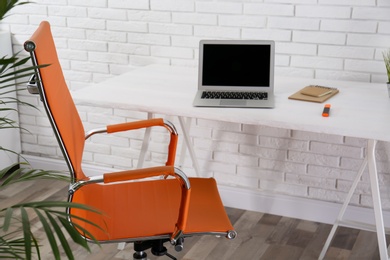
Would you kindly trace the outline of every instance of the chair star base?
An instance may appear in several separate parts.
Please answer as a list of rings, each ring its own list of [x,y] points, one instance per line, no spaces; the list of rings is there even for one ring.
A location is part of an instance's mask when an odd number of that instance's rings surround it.
[[[171,240],[167,239],[160,239],[158,240],[140,241],[134,243],[134,249],[135,253],[133,255],[133,259],[136,260],[146,260],[147,258],[147,254],[145,250],[151,249],[152,254],[156,256],[164,256],[164,255],[172,259],[172,260],[176,260],[176,259],[173,255],[169,254],[167,249],[164,245],[165,242],[169,242]],[[183,244],[184,240],[182,237],[180,240],[181,241],[180,245],[182,245],[179,247],[175,246],[175,250],[180,252],[183,248]]]

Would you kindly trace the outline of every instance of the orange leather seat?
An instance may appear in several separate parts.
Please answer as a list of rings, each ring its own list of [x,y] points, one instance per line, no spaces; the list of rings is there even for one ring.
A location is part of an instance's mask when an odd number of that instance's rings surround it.
[[[134,182],[117,185],[106,185],[94,184],[85,186],[79,189],[73,197],[73,201],[91,206],[101,210],[106,214],[100,214],[83,211],[79,214],[104,228],[107,232],[94,228],[93,234],[98,239],[102,241],[109,240],[122,240],[131,237],[150,237],[171,234],[175,228],[179,213],[181,194],[181,189],[176,180],[172,179],[168,180],[157,180],[142,182]],[[188,212],[188,219],[184,234],[207,233],[211,231],[218,233],[225,233],[229,230],[233,230],[229,220],[220,201],[209,199],[219,195],[216,186],[215,179],[195,178],[190,178],[191,188],[191,195]],[[92,225],[87,230],[92,231]],[[199,190],[203,192],[193,192]]]

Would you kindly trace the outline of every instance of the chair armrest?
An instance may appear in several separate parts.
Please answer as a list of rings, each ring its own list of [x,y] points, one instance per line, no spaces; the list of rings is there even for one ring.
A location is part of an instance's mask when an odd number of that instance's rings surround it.
[[[168,148],[168,156],[166,166],[173,166],[175,162],[176,151],[178,139],[178,134],[176,129],[172,123],[163,119],[159,118],[144,120],[111,125],[106,126],[106,128],[97,129],[90,131],[86,134],[86,139],[95,134],[100,133],[114,133],[119,132],[139,129],[143,128],[147,128],[155,126],[161,126],[166,128],[170,133],[170,142]]]
[[[133,130],[137,129],[146,128],[154,126],[165,126],[165,123],[163,119],[159,118],[154,118],[156,119],[151,119],[138,121],[123,123],[112,125],[108,125],[107,128],[107,133],[113,133],[123,131]]]
[[[171,176],[176,177],[175,170],[176,169],[172,166],[157,166],[159,167],[154,167],[128,170],[115,172],[103,174],[103,179],[104,183],[108,183],[126,181],[146,178],[167,175]],[[188,186],[189,184],[188,178],[184,177],[182,177],[183,181],[187,182],[188,180]]]
[[[164,175],[166,176],[168,175],[173,176],[180,180],[182,185],[181,186],[182,193],[178,218],[175,229],[171,236],[170,240],[171,244],[175,245],[182,235],[185,229],[187,221],[190,198],[190,194],[191,190],[190,183],[188,177],[180,169],[170,166],[161,166],[159,167],[155,167],[140,169],[117,172],[105,174],[103,176],[104,183],[108,183],[124,181],[139,179],[158,176]]]
[[[138,169],[129,170],[107,173],[102,175],[89,177],[84,180],[80,180],[70,186],[69,191],[72,193],[83,186],[96,183],[107,183],[120,182],[140,179],[159,176],[172,176],[180,180],[181,180],[182,186],[188,190],[190,189],[190,183],[188,177],[179,169],[172,166],[157,166],[159,167],[154,167]]]

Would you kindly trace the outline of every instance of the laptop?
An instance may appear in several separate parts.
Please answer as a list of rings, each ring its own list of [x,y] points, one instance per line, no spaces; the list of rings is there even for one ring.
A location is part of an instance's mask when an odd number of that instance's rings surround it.
[[[275,45],[274,41],[254,40],[201,40],[199,48],[198,90],[193,102],[193,106],[208,107],[231,107],[254,108],[270,108],[274,107],[274,67]]]

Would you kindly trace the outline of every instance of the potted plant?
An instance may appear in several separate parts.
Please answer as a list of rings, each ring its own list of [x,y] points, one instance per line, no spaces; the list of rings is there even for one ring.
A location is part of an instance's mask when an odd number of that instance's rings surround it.
[[[383,57],[385,64],[388,80],[387,78],[387,85],[389,96],[390,98],[390,49],[388,50],[383,52]]]
[[[17,204],[4,206],[0,204],[0,258],[13,259],[41,259],[40,248],[40,242],[34,235],[30,227],[31,221],[35,218],[39,220],[52,250],[54,259],[59,259],[61,254],[59,249],[61,245],[64,252],[69,259],[74,259],[73,253],[68,240],[72,240],[90,252],[89,243],[80,235],[79,231],[86,234],[90,235],[88,231],[78,226],[70,224],[68,220],[71,216],[67,213],[66,208],[71,207],[86,210],[93,210],[84,205],[72,203],[64,201],[42,201],[34,202],[29,201]],[[2,136],[2,131],[9,129],[21,130],[16,119],[8,117],[13,113],[17,113],[17,107],[24,105],[35,107],[30,104],[21,101],[15,94],[20,91],[25,91],[25,87],[26,79],[32,74],[37,67],[31,66],[30,57],[21,58],[18,53],[8,56],[0,56],[0,113],[0,136]],[[0,190],[8,187],[16,183],[46,179],[50,179],[70,181],[70,177],[58,172],[32,169],[27,162],[16,162],[4,167],[0,167]],[[0,0],[0,20],[5,17],[7,12],[16,6],[26,3],[15,0]],[[4,151],[12,154],[18,154],[18,152],[8,148],[0,146],[0,151]],[[86,222],[95,225],[87,220],[81,220]],[[70,239],[66,239],[67,235]]]

